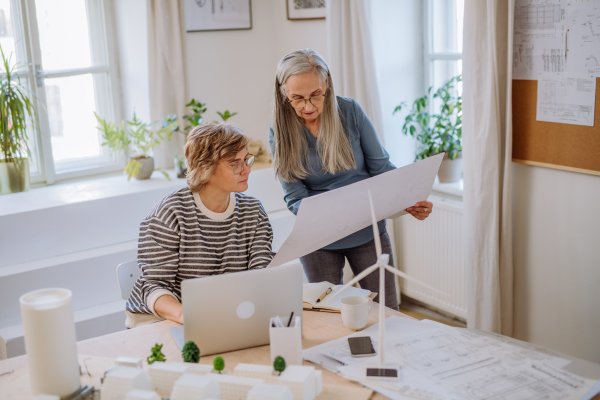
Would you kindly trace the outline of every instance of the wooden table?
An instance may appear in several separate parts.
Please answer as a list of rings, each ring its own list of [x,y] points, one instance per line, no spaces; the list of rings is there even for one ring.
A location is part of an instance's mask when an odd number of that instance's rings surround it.
[[[162,351],[168,362],[182,361],[181,352],[171,335],[168,328],[178,325],[170,321],[160,322],[83,341],[77,343],[78,352],[80,356],[80,363],[87,355],[103,357],[111,359],[121,356],[145,358],[150,354],[150,349],[157,343],[163,343]],[[307,349],[328,341],[348,335],[355,332],[343,326],[340,313],[333,313],[310,311],[303,311],[303,348]],[[240,362],[270,365],[270,349],[268,345],[220,354],[226,362],[226,369],[231,371]],[[15,381],[24,371],[27,361],[26,355],[0,361],[0,393],[15,393]],[[311,365],[323,371],[323,383],[329,385],[360,386],[309,362],[304,361],[304,365]],[[378,322],[378,304],[375,302],[368,321],[367,327]],[[413,318],[387,308],[386,317],[394,315],[409,318]],[[213,356],[201,357],[201,364],[212,364]],[[98,374],[104,366],[98,365],[92,375]],[[386,399],[378,394],[374,394],[371,399]],[[33,396],[19,396],[19,398],[32,398]],[[91,383],[96,384],[98,376]],[[28,380],[27,384],[24,390],[28,389]]]

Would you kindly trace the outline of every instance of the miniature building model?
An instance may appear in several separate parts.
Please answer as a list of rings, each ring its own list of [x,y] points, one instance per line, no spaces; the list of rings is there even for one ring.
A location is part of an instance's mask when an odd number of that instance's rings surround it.
[[[316,396],[319,396],[322,392],[322,371],[320,370],[315,370],[315,382]]]
[[[220,399],[220,385],[209,376],[186,373],[176,381],[170,397],[171,400],[202,400],[212,398]]]
[[[135,389],[128,392],[126,397],[125,400],[162,400],[160,396],[155,391],[147,390]]]
[[[101,400],[123,400],[132,389],[151,390],[151,382],[149,377],[144,370],[137,368],[119,366],[116,368],[111,370],[107,373],[101,388]]]
[[[179,364],[183,364],[187,366],[188,368],[187,373],[201,375],[207,374],[213,371],[213,366],[208,364],[190,363],[185,362],[187,363],[176,363]]]
[[[136,368],[142,368],[142,360],[141,358],[129,357],[119,357],[114,360],[115,365],[120,366],[124,366]]]
[[[264,384],[260,384],[253,387],[248,393],[246,400],[293,400],[294,397],[289,387],[282,385]]]
[[[264,383],[263,379],[256,379],[232,375],[216,374],[211,374],[209,379],[216,381],[220,385],[221,393],[221,399],[226,400],[234,400],[245,399],[249,391],[256,385]]]
[[[35,396],[33,400],[60,400],[60,397],[56,395],[42,394],[37,394],[39,395]]]
[[[316,396],[316,386],[315,367],[290,365],[281,374],[278,379],[278,383],[288,386],[292,391],[295,400],[313,400]]]
[[[261,365],[253,364],[239,363],[234,369],[233,374],[237,376],[249,377],[250,378],[263,379],[267,383],[272,384],[276,384],[278,376],[274,374],[274,370],[272,366],[268,365]]]
[[[157,391],[162,397],[168,397],[172,391],[175,383],[182,375],[188,371],[187,363],[175,363],[155,362],[150,365],[149,372],[152,383],[152,389]]]

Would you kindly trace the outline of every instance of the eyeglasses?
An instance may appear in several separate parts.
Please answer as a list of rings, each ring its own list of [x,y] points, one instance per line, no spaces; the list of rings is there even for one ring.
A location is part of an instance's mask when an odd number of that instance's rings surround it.
[[[306,101],[309,101],[312,105],[316,107],[320,107],[324,102],[327,92],[325,94],[313,96],[308,99],[292,99],[294,100],[287,99],[287,101],[293,108],[298,109],[304,108],[306,105]]]
[[[255,156],[251,154],[248,154],[245,160],[237,163],[232,166],[233,170],[233,173],[236,175],[240,174],[243,170],[244,166],[244,164],[251,168],[255,161]]]

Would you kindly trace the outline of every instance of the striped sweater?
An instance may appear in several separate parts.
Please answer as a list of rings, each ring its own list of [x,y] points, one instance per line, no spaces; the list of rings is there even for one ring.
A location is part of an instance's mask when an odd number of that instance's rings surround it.
[[[138,264],[142,272],[134,287],[126,306],[127,318],[126,325],[131,328],[161,319],[154,311],[154,303],[161,295],[171,295],[181,302],[181,282],[185,279],[215,275],[266,267],[272,259],[271,245],[273,237],[271,225],[261,203],[255,198],[239,193],[232,193],[228,210],[224,213],[214,213],[204,207],[198,194],[193,194],[187,187],[173,193],[161,200],[141,223],[138,247]]]

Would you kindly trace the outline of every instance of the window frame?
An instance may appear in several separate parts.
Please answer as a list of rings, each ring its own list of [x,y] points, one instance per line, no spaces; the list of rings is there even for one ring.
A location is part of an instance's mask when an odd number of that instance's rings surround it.
[[[433,0],[425,0],[423,3],[423,25],[424,29],[423,36],[423,41],[424,75],[424,89],[426,94],[429,87],[434,86],[435,79],[434,74],[434,65],[435,61],[458,61],[462,60],[462,52],[439,52],[434,51],[433,39],[434,35],[433,28]],[[429,101],[430,113],[432,113],[433,101]],[[438,89],[434,87],[433,91]]]
[[[58,171],[53,156],[48,113],[45,110],[46,98],[45,79],[75,76],[86,74],[104,73],[107,78],[105,90],[94,84],[96,103],[104,118],[114,121],[121,120],[120,88],[118,73],[118,54],[114,32],[112,8],[107,0],[86,0],[88,23],[94,30],[89,37],[93,48],[100,51],[105,62],[103,66],[46,71],[41,68],[42,58],[36,15],[35,0],[11,0],[11,11],[17,55],[21,57],[19,63],[26,66],[20,73],[21,77],[26,79],[28,88],[35,97],[34,105],[38,118],[38,123],[35,130],[30,130],[30,144],[31,154],[38,166],[38,172],[30,175],[30,181],[32,185],[52,184],[58,181],[95,175],[121,170],[125,164],[125,156],[114,154],[106,147],[101,146],[102,156],[94,162],[66,162],[62,165],[70,167]]]

